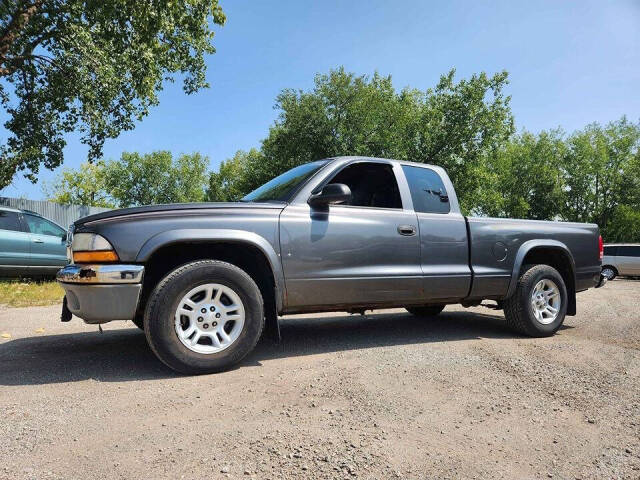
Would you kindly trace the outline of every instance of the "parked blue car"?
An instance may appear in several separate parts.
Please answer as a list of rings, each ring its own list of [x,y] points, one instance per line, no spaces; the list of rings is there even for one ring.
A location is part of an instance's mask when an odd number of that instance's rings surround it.
[[[33,212],[5,207],[0,207],[0,277],[7,277],[28,276],[33,275],[38,276],[55,275],[56,271],[67,264],[66,245],[67,232],[64,228],[49,220]]]

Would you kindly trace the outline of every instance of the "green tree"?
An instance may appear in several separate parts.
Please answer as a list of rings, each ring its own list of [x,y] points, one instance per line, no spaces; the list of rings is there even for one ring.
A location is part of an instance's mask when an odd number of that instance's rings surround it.
[[[214,53],[212,25],[224,25],[225,16],[217,0],[139,1],[104,0],[92,2],[76,0],[6,0],[0,4],[0,100],[9,118],[4,125],[9,135],[0,149],[0,188],[9,184],[16,171],[23,170],[28,178],[35,182],[40,167],[55,168],[63,162],[64,134],[78,130],[83,143],[87,144],[89,160],[100,158],[104,141],[134,127],[134,123],[147,115],[150,107],[158,103],[157,93],[165,80],[173,81],[176,74],[183,76],[183,89],[188,95],[206,86],[204,55]]]
[[[182,154],[175,160],[171,171],[173,179],[171,186],[173,186],[171,203],[203,202],[205,199],[206,188],[208,177],[209,158],[196,152],[191,154]]]
[[[605,227],[602,232],[603,239],[608,243],[621,242],[629,242],[640,243],[640,207],[636,206],[622,205],[618,205],[613,212],[611,219]]]
[[[88,162],[82,164],[79,169],[75,170],[71,169],[65,169],[56,179],[53,183],[43,185],[43,190],[48,200],[54,202],[64,204],[94,206],[111,208],[115,206],[112,200],[106,190],[105,179],[105,162],[101,160],[93,164]]]
[[[507,72],[502,72],[490,77],[483,73],[455,82],[455,70],[441,77],[435,88],[422,92],[418,90],[406,88],[398,92],[394,89],[391,78],[375,74],[371,77],[354,75],[340,68],[323,75],[316,75],[314,88],[307,92],[288,89],[281,92],[276,101],[276,108],[280,110],[279,117],[262,144],[263,158],[258,166],[252,161],[247,185],[254,188],[291,167],[314,160],[339,155],[357,155],[387,157],[437,164],[446,168],[459,188],[462,205],[468,210],[473,206],[475,194],[480,186],[474,173],[484,157],[505,143],[513,131],[513,120],[509,105],[510,97],[504,95],[503,89],[507,82]]]
[[[562,215],[566,220],[597,223],[605,234],[614,216],[619,223],[622,218],[631,218],[626,208],[619,210],[619,206],[624,205],[636,211],[640,210],[640,168],[639,164],[640,146],[640,124],[634,124],[623,117],[619,120],[608,124],[604,127],[597,124],[591,124],[581,131],[576,132],[568,138],[568,151],[562,163],[566,188]]]
[[[249,181],[252,177],[250,170],[259,166],[264,162],[264,157],[261,152],[254,148],[247,152],[245,151],[239,151],[231,158],[225,161],[221,162],[218,172],[211,172],[209,180],[209,186],[207,190],[206,197],[208,201],[229,202],[238,200],[253,189],[249,183]]]
[[[479,184],[478,192],[473,209],[477,213],[492,216],[549,220],[560,217],[564,198],[564,180],[561,167],[567,149],[561,130],[544,131],[537,135],[527,132],[515,136],[503,147],[497,150],[477,168],[475,174],[479,176],[477,180]]]
[[[129,153],[123,153],[120,159],[107,162],[105,168],[105,189],[119,207],[171,203],[198,202],[204,199],[207,175],[208,158],[198,153],[183,155],[174,161],[170,152],[166,151],[157,151],[149,154]]]

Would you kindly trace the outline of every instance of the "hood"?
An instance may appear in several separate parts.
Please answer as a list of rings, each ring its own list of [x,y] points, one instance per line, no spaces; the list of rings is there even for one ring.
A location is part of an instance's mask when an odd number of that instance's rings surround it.
[[[255,202],[207,202],[205,203],[190,203],[168,204],[134,207],[112,210],[84,217],[73,223],[77,226],[92,222],[121,217],[144,214],[150,214],[175,211],[188,210],[205,210],[228,209],[282,209],[286,204],[282,202],[254,203]]]

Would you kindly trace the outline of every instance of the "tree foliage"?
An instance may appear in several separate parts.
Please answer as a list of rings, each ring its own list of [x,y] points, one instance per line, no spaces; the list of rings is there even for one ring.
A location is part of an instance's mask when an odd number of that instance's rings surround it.
[[[46,186],[45,193],[51,201],[66,204],[77,204],[110,207],[124,207],[155,204],[195,202],[203,201],[208,177],[207,169],[209,162],[208,158],[198,153],[183,155],[174,160],[170,151],[159,151],[146,154],[124,152],[119,160],[99,161],[94,164],[83,163],[78,170],[66,169],[53,184]]]
[[[174,160],[171,153],[167,151],[158,151],[149,154],[129,153],[123,153],[120,160],[108,162],[105,168],[105,185],[106,189],[119,207],[123,207],[156,204],[196,202],[204,200],[204,191],[207,179],[208,158],[198,153],[183,155]]]
[[[452,178],[460,187],[461,201],[464,206],[470,205],[478,185],[472,173],[480,159],[503,144],[513,132],[513,120],[509,105],[510,97],[504,95],[503,90],[507,82],[507,72],[502,72],[491,76],[481,73],[456,82],[454,69],[442,76],[435,88],[424,91],[406,88],[398,92],[394,89],[390,75],[357,76],[341,68],[316,76],[314,88],[308,92],[289,89],[282,91],[276,100],[276,107],[281,113],[262,145],[263,158],[258,162],[250,162],[248,187],[254,188],[283,171],[306,162],[339,155],[361,155],[411,160],[438,164],[448,169]]]
[[[559,130],[540,132],[537,136],[525,131],[513,137],[484,162],[484,174],[481,191],[473,210],[477,214],[509,217],[598,223],[607,242],[624,241],[640,241],[637,226],[640,215],[640,124],[634,124],[624,117],[605,126],[591,124],[568,136]]]
[[[618,205],[628,203],[640,208],[638,182],[638,165],[640,141],[640,125],[631,123],[624,117],[603,127],[597,124],[592,124],[569,137],[568,142],[570,147],[569,154],[561,163],[567,188],[566,200],[562,214],[564,217],[578,221],[593,221],[605,227],[613,216]]]
[[[515,135],[508,97],[502,92],[508,78],[505,72],[490,77],[483,73],[455,82],[453,71],[442,77],[437,86],[424,92],[408,88],[396,92],[389,77],[354,75],[340,69],[316,76],[314,88],[309,91],[285,90],[277,97],[278,118],[259,148],[239,152],[221,164],[219,170],[206,176],[206,159],[196,154],[173,161],[169,152],[156,152],[148,155],[126,154],[118,161],[105,163],[105,191],[108,198],[119,206],[188,201],[234,201],[279,174],[299,164],[338,155],[354,155],[396,158],[441,165],[451,175],[465,213],[503,217],[594,222],[600,226],[605,241],[640,241],[640,125],[623,118],[605,125],[593,124],[568,135],[559,129],[534,134],[525,130]]]
[[[396,92],[390,78],[375,74],[371,77],[359,76],[338,69],[316,77],[314,87],[309,91],[286,89],[275,99],[279,115],[259,150],[240,152],[221,165],[220,171],[211,175],[207,198],[213,200],[235,200],[287,169],[306,162],[338,155],[358,155],[403,159],[440,165],[449,171],[465,213],[503,217],[592,222],[599,224],[606,241],[640,241],[637,225],[640,217],[640,125],[622,118],[605,126],[593,124],[569,135],[558,129],[535,134],[525,131],[515,135],[508,97],[502,93],[508,77],[504,72],[491,76],[483,73],[455,82],[454,70],[443,76],[435,87],[424,92],[409,87]]]
[[[247,152],[243,151],[239,151],[231,158],[221,163],[217,172],[211,172],[209,180],[209,185],[206,194],[207,201],[229,202],[238,200],[254,188],[247,183],[252,179],[250,171],[261,166],[264,158],[261,152],[254,148]]]
[[[534,135],[528,132],[514,136],[500,148],[493,151],[489,157],[483,160],[475,172],[479,176],[478,181],[480,185],[471,207],[472,212],[476,214],[516,218],[545,219],[552,219],[559,214],[559,209],[562,204],[564,195],[564,185],[562,175],[559,169],[566,147],[561,131],[555,130]]]
[[[61,204],[82,205],[103,207],[110,208],[115,206],[114,202],[106,190],[105,175],[105,169],[106,163],[101,160],[94,163],[83,163],[77,170],[71,169],[65,169],[52,184],[44,184],[43,189],[48,200]]]
[[[146,116],[150,107],[158,103],[157,93],[165,80],[173,80],[176,73],[182,75],[184,92],[192,93],[206,86],[204,55],[214,53],[212,24],[223,25],[225,16],[217,0],[141,1],[106,0],[91,2],[76,0],[7,0],[0,3],[0,100],[9,117],[4,125],[9,135],[0,148],[0,189],[8,184],[17,170],[24,170],[27,177],[34,181],[41,165],[52,170],[63,162],[64,135],[75,130],[81,134],[82,142],[89,146],[89,160],[100,158],[104,141],[134,127],[134,122]]]

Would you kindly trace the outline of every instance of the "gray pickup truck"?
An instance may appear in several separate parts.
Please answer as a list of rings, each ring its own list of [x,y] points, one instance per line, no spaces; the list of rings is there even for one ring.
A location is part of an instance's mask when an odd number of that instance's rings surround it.
[[[163,363],[182,373],[218,372],[238,362],[253,349],[265,328],[278,336],[278,315],[333,311],[362,312],[369,309],[404,307],[412,314],[427,317],[439,314],[446,304],[478,305],[484,300],[493,300],[493,307],[503,309],[507,323],[517,331],[530,336],[550,336],[558,330],[566,316],[576,314],[576,293],[605,283],[600,273],[603,246],[597,225],[570,223],[463,217],[452,183],[443,168],[404,161],[359,157],[339,157],[297,166],[247,195],[240,202],[162,205],[116,210],[86,217],[72,225],[68,254],[74,262],[58,272],[58,279],[66,291],[62,319],[69,320],[72,313],[92,324],[117,320],[132,320],[145,332],[149,345]]]

